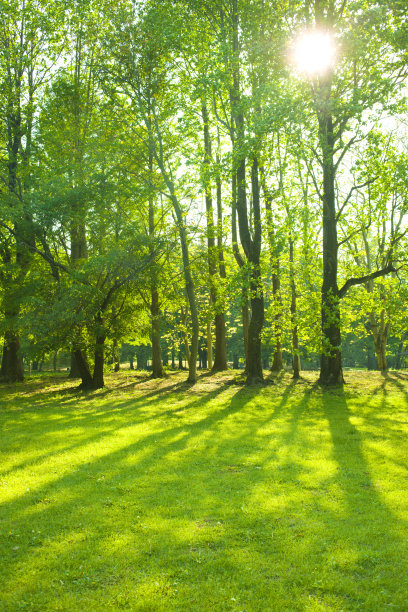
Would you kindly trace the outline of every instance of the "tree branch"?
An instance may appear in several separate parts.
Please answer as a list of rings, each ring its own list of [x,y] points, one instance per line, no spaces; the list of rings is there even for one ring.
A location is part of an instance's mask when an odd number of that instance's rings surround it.
[[[343,286],[338,292],[338,296],[341,300],[344,296],[351,287],[357,285],[362,284],[370,280],[374,280],[376,278],[384,276],[392,272],[397,272],[396,268],[390,263],[385,268],[376,271],[372,273],[361,277],[351,278],[347,280]]]

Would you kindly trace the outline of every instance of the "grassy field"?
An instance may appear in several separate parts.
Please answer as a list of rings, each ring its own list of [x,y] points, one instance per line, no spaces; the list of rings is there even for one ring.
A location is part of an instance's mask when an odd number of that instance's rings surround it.
[[[247,389],[237,384],[231,372],[218,376],[202,376],[194,388],[184,385],[185,374],[176,374],[159,383],[124,371],[107,377],[107,389],[87,394],[77,392],[64,377],[41,377],[0,391],[0,611],[45,610],[229,611],[408,610],[408,378],[407,374],[347,373],[348,386],[324,392],[313,383],[316,373],[295,383],[285,374],[263,387]]]

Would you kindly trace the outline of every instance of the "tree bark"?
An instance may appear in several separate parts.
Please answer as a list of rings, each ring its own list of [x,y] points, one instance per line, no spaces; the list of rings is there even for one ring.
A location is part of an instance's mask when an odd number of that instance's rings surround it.
[[[118,343],[117,338],[114,338],[113,343],[113,351],[114,367],[114,371],[119,373],[120,369],[120,359]]]
[[[208,368],[214,371],[221,371],[227,369],[226,358],[226,348],[225,317],[218,304],[217,279],[218,274],[217,269],[217,264],[225,271],[222,254],[222,240],[220,245],[219,237],[220,225],[220,218],[219,216],[222,212],[220,200],[221,194],[221,189],[218,178],[217,187],[217,201],[218,221],[217,225],[218,239],[218,245],[216,246],[212,194],[209,174],[212,155],[211,139],[209,129],[209,121],[208,110],[205,101],[202,102],[202,113],[204,136],[204,181],[207,227],[207,241],[208,263],[210,282],[210,300],[212,305],[216,312],[215,317],[215,350],[214,363],[212,363],[212,355],[208,347]]]
[[[298,330],[297,321],[297,299],[294,268],[294,242],[291,236],[289,245],[290,249],[289,258],[290,256],[290,267],[289,271],[290,275],[291,297],[291,303],[290,307],[291,317],[292,339],[292,350],[293,372],[293,379],[300,379],[300,370],[301,368],[299,352]]]
[[[335,178],[333,120],[329,110],[331,84],[328,80],[320,88],[321,102],[318,109],[319,138],[322,155],[323,179],[323,191],[322,195],[323,215],[323,279],[321,295],[321,311],[322,345],[319,382],[324,385],[342,384],[344,382],[342,366],[341,345],[340,310],[340,300],[337,282],[338,256],[337,222],[335,206]]]
[[[211,322],[207,320],[207,366],[209,370],[213,369],[212,350],[212,337]]]
[[[250,284],[251,317],[248,330],[248,363],[246,384],[250,385],[263,382],[263,375],[261,351],[261,336],[264,320],[264,303],[260,269],[260,257],[262,233],[259,191],[259,177],[258,162],[256,154],[252,155],[251,177],[253,212],[253,233],[252,237],[248,216],[246,190],[245,130],[240,85],[240,68],[239,23],[238,4],[237,0],[232,0],[232,25],[233,67],[232,71],[233,83],[230,92],[231,110],[237,138],[233,139],[234,159],[236,166],[237,193],[236,202],[240,239],[246,258],[249,264]]]
[[[4,337],[4,341],[1,371],[1,379],[7,382],[13,383],[16,382],[21,382],[24,380],[24,376],[20,352],[20,342],[18,333],[16,333],[10,330],[6,330]]]
[[[151,296],[151,303],[150,307],[152,322],[152,378],[162,378],[164,375],[161,351],[160,334],[160,310],[158,290],[152,287]]]
[[[97,317],[96,339],[95,342],[95,355],[94,370],[92,380],[92,388],[95,389],[104,388],[104,347],[106,336],[106,334],[101,317]]]
[[[83,352],[80,348],[76,348],[74,352],[75,359],[79,370],[81,379],[81,383],[80,388],[85,390],[89,390],[93,388],[93,381],[92,377],[90,373],[89,366],[84,356]]]

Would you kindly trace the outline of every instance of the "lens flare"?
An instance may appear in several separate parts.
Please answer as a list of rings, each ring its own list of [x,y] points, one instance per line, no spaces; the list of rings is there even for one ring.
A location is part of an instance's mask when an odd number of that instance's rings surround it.
[[[333,38],[329,33],[320,31],[311,31],[307,32],[303,32],[295,41],[293,46],[292,61],[298,71],[309,77],[313,77],[325,74],[331,70],[334,66],[336,58],[336,47]]]

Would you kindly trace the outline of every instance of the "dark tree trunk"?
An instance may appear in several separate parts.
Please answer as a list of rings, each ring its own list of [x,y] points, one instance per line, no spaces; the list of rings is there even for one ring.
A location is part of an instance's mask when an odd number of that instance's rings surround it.
[[[75,358],[80,374],[81,379],[81,383],[80,388],[85,390],[89,390],[93,388],[93,380],[90,372],[88,363],[86,359],[84,358],[84,354],[82,350],[78,348],[74,352]]]
[[[333,120],[329,112],[323,108],[318,111],[320,145],[322,153],[323,179],[323,277],[321,300],[322,346],[319,382],[324,385],[342,384],[344,382],[342,366],[341,345],[340,310],[339,295],[337,281],[338,256],[337,221],[335,206],[335,180]],[[327,92],[323,87],[321,93],[326,103],[330,96],[330,85]]]
[[[129,364],[130,370],[134,370],[134,355],[132,354],[130,354],[129,360]]]
[[[57,370],[57,365],[58,351],[55,351],[53,357],[53,371],[56,372]]]
[[[237,189],[236,185],[237,183],[237,178],[233,167],[232,184],[232,201],[231,206],[232,210],[231,221],[231,230],[232,244],[234,257],[243,274],[246,274],[245,263],[238,246],[237,237],[237,213],[236,209]],[[242,304],[241,308],[242,316],[245,363],[244,369],[246,374],[248,370],[248,338],[249,316],[249,307],[247,293],[246,282],[243,280],[242,295]]]
[[[1,379],[7,382],[22,382],[24,379],[20,350],[20,342],[18,334],[10,330],[6,330],[4,338],[4,341],[1,370]]]
[[[70,369],[69,373],[68,378],[72,379],[79,378],[81,377],[80,372],[75,355],[75,350],[71,350],[70,363]]]
[[[236,203],[240,240],[247,260],[250,265],[251,315],[248,331],[248,347],[247,384],[255,384],[263,381],[263,375],[261,351],[261,336],[264,320],[264,303],[260,269],[260,257],[262,233],[259,190],[259,173],[257,155],[253,153],[251,172],[252,199],[253,213],[253,230],[251,235],[250,223],[248,215],[246,191],[246,178],[245,133],[244,116],[242,108],[240,81],[240,56],[238,0],[232,0],[232,36],[233,54],[232,87],[230,91],[231,109],[236,136],[233,140],[234,160],[236,164],[236,180],[237,192]]]
[[[92,383],[92,388],[95,389],[104,388],[104,343],[106,337],[104,333],[101,333],[96,336],[95,353],[95,359],[93,376]]]

